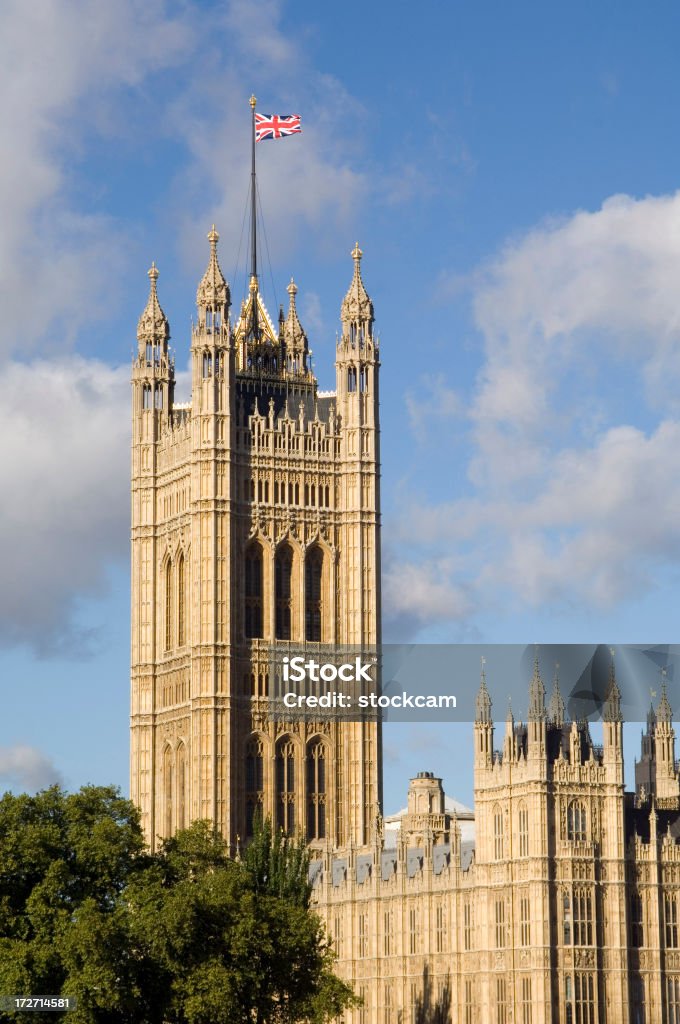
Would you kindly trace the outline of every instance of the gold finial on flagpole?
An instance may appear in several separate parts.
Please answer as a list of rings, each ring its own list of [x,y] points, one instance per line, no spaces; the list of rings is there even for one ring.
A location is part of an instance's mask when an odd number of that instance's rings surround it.
[[[253,95],[255,94],[251,95],[250,100],[249,102],[252,109],[254,110],[256,106],[257,101],[255,95]]]

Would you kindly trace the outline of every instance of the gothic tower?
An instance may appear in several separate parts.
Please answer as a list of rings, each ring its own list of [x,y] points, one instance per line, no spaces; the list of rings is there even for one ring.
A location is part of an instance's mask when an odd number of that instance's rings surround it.
[[[249,835],[258,812],[322,849],[350,843],[360,848],[372,842],[381,800],[381,755],[379,723],[273,722],[269,713],[269,662],[271,645],[374,647],[380,640],[378,344],[373,331],[373,307],[361,278],[359,245],[353,250],[354,274],[341,311],[342,333],[336,348],[336,392],[320,392],[312,369],[308,341],[296,308],[297,287],[291,279],[288,312],[273,323],[253,275],[236,324],[230,320],[230,292],[217,260],[218,233],[212,227],[208,267],[197,289],[197,320],[191,336],[191,403],[174,402],[174,367],[168,352],[169,327],[156,296],[157,269],[150,270],[151,293],[138,327],[139,348],[133,367],[131,796],[140,807],[150,844],[199,817],[214,821],[232,845]]]

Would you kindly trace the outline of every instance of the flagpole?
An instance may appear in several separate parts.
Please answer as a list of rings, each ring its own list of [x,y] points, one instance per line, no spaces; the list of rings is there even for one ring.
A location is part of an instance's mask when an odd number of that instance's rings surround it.
[[[254,338],[258,340],[259,326],[257,312],[257,243],[256,220],[257,211],[255,145],[256,141],[255,120],[256,97],[251,95],[250,101],[252,120],[251,157],[251,278],[252,300],[252,325]]]

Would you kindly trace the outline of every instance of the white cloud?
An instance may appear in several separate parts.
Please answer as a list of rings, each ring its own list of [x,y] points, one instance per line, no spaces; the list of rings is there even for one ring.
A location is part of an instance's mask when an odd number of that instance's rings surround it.
[[[57,770],[50,758],[40,751],[32,746],[18,744],[11,746],[0,747],[0,790],[5,789],[35,791],[44,789],[52,785],[62,783],[61,773]]]
[[[463,582],[468,587],[468,604],[451,597],[450,619],[465,617],[471,607],[493,607],[502,591],[528,606],[608,608],[645,593],[680,570],[680,487],[677,462],[680,445],[680,305],[676,283],[680,280],[680,195],[636,199],[615,195],[598,210],[546,222],[509,244],[471,279],[474,316],[484,343],[484,358],[468,414],[469,439],[468,478],[473,487],[472,497],[407,508],[398,530],[402,537],[421,537],[420,554],[426,561],[435,550],[456,551],[458,559],[447,585]]]
[[[5,142],[0,170],[0,220],[4,226],[0,238],[0,303],[3,313],[0,329],[0,352],[28,351],[52,324],[58,324],[62,343],[71,342],[84,321],[91,325],[104,305],[96,299],[110,289],[124,257],[125,238],[108,217],[84,211],[72,193],[77,183],[77,170],[83,140],[103,129],[101,101],[121,87],[136,87],[148,74],[183,57],[187,26],[165,15],[165,5],[159,1],[123,0],[115,4],[92,4],[84,0],[46,0],[37,5],[9,0],[0,11],[0,132]]]
[[[455,584],[456,566],[451,559],[427,559],[420,562],[405,561],[387,557],[383,572],[383,595],[387,642],[402,641],[415,635],[420,628],[453,618],[462,618],[470,611],[470,603],[464,587]]]
[[[0,560],[4,568],[0,580],[0,643],[27,643],[43,654],[65,649],[76,656],[85,639],[73,633],[71,617],[77,597],[98,594],[105,585],[107,563],[126,556],[129,530],[129,368],[113,370],[103,364],[69,356],[60,360],[7,364],[3,369],[3,399],[0,409],[0,434],[5,438],[3,499],[0,505]]]

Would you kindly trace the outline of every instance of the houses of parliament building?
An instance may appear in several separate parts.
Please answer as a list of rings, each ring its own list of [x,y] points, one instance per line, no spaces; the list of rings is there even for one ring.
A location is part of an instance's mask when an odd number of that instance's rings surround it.
[[[495,732],[487,680],[481,674],[474,726],[474,812],[446,799],[439,779],[426,770],[410,781],[406,810],[390,819],[382,818],[380,722],[277,721],[269,714],[269,656],[272,645],[295,643],[326,651],[340,645],[372,649],[381,642],[379,359],[372,304],[361,277],[361,249],[354,247],[351,283],[342,303],[334,391],[319,391],[291,280],[288,310],[270,317],[254,273],[237,317],[230,316],[230,292],[217,259],[218,234],[212,228],[207,269],[197,289],[197,316],[191,334],[191,401],[177,403],[168,324],[157,295],[158,270],[152,265],[150,295],[138,325],[138,347],[132,371],[132,555],[131,788],[150,846],[199,817],[213,820],[235,852],[261,813],[287,832],[304,835],[310,846],[314,897],[338,956],[337,969],[364,1002],[345,1014],[351,1024],[680,1024],[680,785],[667,690],[648,717],[634,793],[625,792],[620,696],[612,664],[604,709],[603,746],[593,744],[586,721],[569,721],[557,680],[546,693],[537,659],[528,686],[527,723],[508,720]]]

